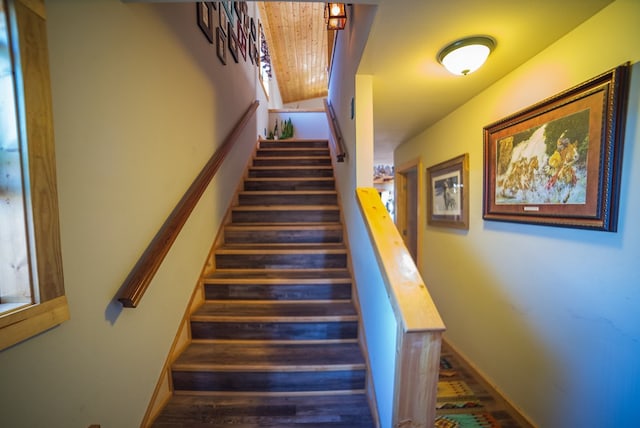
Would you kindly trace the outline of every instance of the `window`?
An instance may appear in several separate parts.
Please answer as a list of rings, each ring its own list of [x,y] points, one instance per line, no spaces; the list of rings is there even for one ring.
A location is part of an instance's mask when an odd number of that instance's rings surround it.
[[[0,280],[3,284],[0,290],[0,349],[4,349],[61,323],[70,317],[64,291],[59,233],[56,176],[47,43],[46,36],[46,19],[43,0],[0,0],[0,111],[0,167],[3,177],[0,182],[0,214],[3,225],[0,229]]]

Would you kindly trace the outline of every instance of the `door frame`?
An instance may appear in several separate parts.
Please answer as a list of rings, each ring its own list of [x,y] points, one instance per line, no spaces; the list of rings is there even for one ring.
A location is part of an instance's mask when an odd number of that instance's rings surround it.
[[[408,216],[410,213],[406,212],[408,194],[406,190],[407,178],[407,173],[411,170],[416,169],[416,193],[416,241],[416,266],[418,266],[422,250],[422,240],[424,233],[423,225],[425,220],[424,215],[425,200],[424,177],[424,172],[421,158],[416,158],[396,167],[395,176],[395,200],[396,226],[404,242],[405,238],[403,231],[408,227]]]

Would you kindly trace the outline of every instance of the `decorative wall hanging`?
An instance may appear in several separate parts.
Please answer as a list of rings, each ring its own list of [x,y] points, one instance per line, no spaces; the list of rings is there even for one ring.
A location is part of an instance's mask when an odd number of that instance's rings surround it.
[[[197,21],[198,25],[210,43],[213,43],[213,27],[214,25],[212,20],[213,16],[212,11],[214,6],[209,2],[196,2],[197,16]]]
[[[216,30],[217,39],[216,37],[216,47],[217,55],[219,59],[222,63],[226,65],[226,48],[227,40],[225,34],[219,26]]]
[[[227,20],[231,23],[233,24],[235,22],[233,8],[233,2],[231,1],[220,1],[220,4],[226,15]]]
[[[219,8],[219,14],[218,12],[219,18],[219,27],[221,30],[225,35],[226,37],[229,20],[229,19],[227,14],[224,9],[225,8]]]
[[[228,25],[228,29],[227,33],[229,53],[230,53],[236,63],[240,62],[239,61],[238,56],[238,41],[233,28],[233,24],[229,23]]]
[[[247,38],[240,20],[239,22],[238,20],[236,34],[238,45],[238,50],[245,62],[246,61],[247,47]]]
[[[484,128],[484,190],[483,219],[591,229],[616,232],[617,226],[622,153],[629,67],[627,63]]]
[[[452,159],[427,168],[427,224],[437,226],[445,226],[462,229],[468,229],[469,223],[468,154],[465,153]]]

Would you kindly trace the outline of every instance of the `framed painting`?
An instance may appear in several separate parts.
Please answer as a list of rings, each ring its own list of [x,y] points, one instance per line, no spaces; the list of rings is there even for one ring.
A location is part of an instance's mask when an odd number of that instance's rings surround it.
[[[237,26],[236,36],[237,38],[238,50],[245,62],[246,61],[247,49],[247,41],[246,34],[240,21],[238,21]]]
[[[218,14],[219,16],[219,27],[221,30],[225,35],[226,37],[229,21],[228,16],[226,12],[225,12],[223,8],[219,8]]]
[[[217,37],[216,40],[216,47],[217,55],[222,64],[226,65],[226,49],[227,51],[226,42],[227,44],[226,36],[224,32],[219,26],[216,30]]]
[[[219,2],[222,7],[222,10],[225,12],[227,20],[233,24],[234,22],[234,16],[233,1],[224,0]]]
[[[240,62],[239,61],[238,56],[238,41],[236,36],[234,32],[233,26],[230,22],[228,25],[227,37],[228,41],[228,50],[231,55],[236,63]]]
[[[443,226],[461,229],[468,229],[469,223],[468,154],[465,153],[452,159],[427,168],[427,224],[435,226]]]
[[[628,85],[629,64],[624,64],[577,86],[485,127],[484,132],[484,174],[483,219],[516,222],[588,229],[615,232],[617,227],[623,136]]]
[[[211,2],[196,2],[197,14],[197,19],[198,25],[210,43],[213,43],[213,27],[214,25],[212,20],[213,18],[213,6]]]

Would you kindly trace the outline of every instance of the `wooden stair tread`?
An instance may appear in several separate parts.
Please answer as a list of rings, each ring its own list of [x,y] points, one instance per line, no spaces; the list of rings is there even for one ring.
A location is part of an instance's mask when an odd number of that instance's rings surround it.
[[[253,271],[223,270],[218,270],[208,275],[204,280],[205,283],[212,284],[222,281],[226,283],[230,281],[254,282],[258,280],[262,282],[280,282],[284,283],[289,282],[309,281],[314,284],[320,281],[324,282],[345,281],[351,281],[351,277],[348,269],[311,269],[287,270],[262,269]]]
[[[266,244],[263,243],[259,244],[227,244],[216,249],[215,254],[257,254],[280,253],[289,253],[294,254],[303,253],[310,254],[314,253],[316,254],[329,253],[333,254],[346,253],[347,251],[344,244],[324,243],[316,243],[306,244],[290,243],[278,244],[280,243]]]
[[[208,395],[184,393],[173,397],[153,425],[154,428],[202,428],[212,426],[220,428],[247,428],[251,427],[298,428],[373,428],[374,426],[365,394],[361,392],[332,394],[295,395],[289,394],[282,395],[230,394],[225,392],[224,394]]]
[[[237,206],[233,207],[233,211],[262,211],[264,210],[279,211],[334,211],[340,208],[336,205],[246,205],[242,206]]]
[[[269,231],[275,231],[295,229],[296,230],[312,230],[325,229],[323,230],[331,229],[342,230],[342,225],[339,223],[301,223],[280,223],[276,224],[272,223],[232,223],[225,226],[225,229],[230,230],[246,230]]]
[[[241,321],[254,322],[258,320],[265,322],[296,322],[319,321],[348,321],[357,320],[357,314],[351,301],[326,301],[322,302],[286,301],[259,301],[255,302],[249,301],[207,301],[192,314],[192,321],[224,321],[237,322]]]
[[[192,343],[173,364],[172,368],[176,370],[207,370],[244,371],[271,371],[278,370],[287,371],[364,369],[364,358],[357,343],[295,343],[291,344],[285,343],[271,344],[267,342],[251,343],[247,342],[235,343],[231,341],[222,346],[214,343]]]
[[[330,182],[335,181],[335,177],[247,177],[244,182],[286,182],[291,181],[308,182],[317,181],[326,182]]]
[[[308,190],[302,189],[304,190],[244,190],[239,192],[239,194],[243,195],[272,195],[285,196],[308,195],[336,195],[338,191],[334,190]]]

